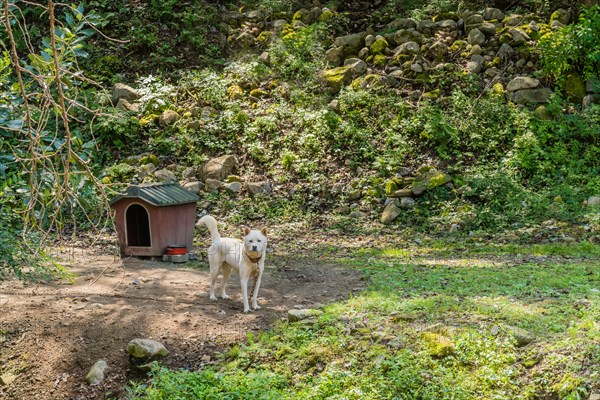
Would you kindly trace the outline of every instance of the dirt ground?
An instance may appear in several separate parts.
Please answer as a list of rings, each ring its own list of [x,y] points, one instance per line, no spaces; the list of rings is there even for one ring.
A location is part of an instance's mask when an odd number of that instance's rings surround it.
[[[228,286],[231,299],[212,302],[208,299],[209,277],[207,264],[200,260],[185,264],[173,264],[155,260],[121,259],[100,250],[70,247],[60,255],[74,276],[74,282],[26,284],[18,281],[5,281],[0,286],[0,375],[9,373],[17,378],[7,385],[0,384],[0,398],[24,400],[120,398],[124,396],[123,387],[131,380],[143,380],[146,376],[131,367],[124,347],[133,338],[150,338],[162,342],[171,353],[161,362],[172,368],[198,369],[216,360],[217,354],[228,346],[244,340],[248,333],[267,329],[275,322],[286,318],[288,309],[315,307],[348,297],[351,292],[360,290],[363,284],[357,272],[311,259],[269,254],[259,298],[260,310],[247,314],[242,313],[240,289],[238,277],[233,273]],[[104,359],[109,365],[105,382],[101,386],[91,387],[84,381],[88,370],[98,359]]]

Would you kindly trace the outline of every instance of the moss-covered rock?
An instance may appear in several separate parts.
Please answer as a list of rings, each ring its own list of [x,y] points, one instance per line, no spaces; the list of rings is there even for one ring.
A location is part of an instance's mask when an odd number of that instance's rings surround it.
[[[375,40],[375,41],[370,47],[370,52],[373,54],[383,54],[386,48],[389,47],[389,44],[385,38],[381,37],[380,37]]]
[[[584,79],[578,74],[574,72],[567,75],[564,81],[563,88],[568,96],[574,100],[581,101],[585,97],[586,93],[586,88]]]
[[[237,85],[233,85],[228,87],[226,91],[227,95],[230,99],[237,100],[241,99],[243,96],[244,91],[243,90],[241,86]]]
[[[455,352],[454,345],[452,341],[447,337],[436,333],[428,332],[424,332],[423,337],[424,341],[428,344],[430,351],[431,356],[435,358],[442,358],[452,354]]]
[[[257,88],[250,91],[249,95],[258,98],[264,98],[269,96],[269,95],[266,91]]]
[[[336,93],[340,91],[341,87],[351,82],[353,76],[353,72],[352,67],[347,66],[324,70],[321,76],[323,82],[330,88],[332,92]]]
[[[448,183],[452,181],[452,179],[447,173],[441,172],[432,167],[424,168],[422,167],[418,172],[412,187],[413,194],[417,196],[420,195],[427,190],[435,188],[443,185]]]

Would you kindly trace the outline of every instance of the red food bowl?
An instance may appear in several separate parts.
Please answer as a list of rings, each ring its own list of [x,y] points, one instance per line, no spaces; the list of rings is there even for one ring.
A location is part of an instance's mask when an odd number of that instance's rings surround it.
[[[171,245],[167,247],[167,255],[183,255],[187,254],[187,250],[185,246],[183,245]]]

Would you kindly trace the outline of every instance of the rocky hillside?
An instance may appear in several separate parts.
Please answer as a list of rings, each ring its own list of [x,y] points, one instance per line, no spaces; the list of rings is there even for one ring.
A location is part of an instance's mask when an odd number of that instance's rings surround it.
[[[544,63],[544,46],[579,20],[573,9],[555,9],[546,16],[508,7],[452,10],[411,19],[384,2],[375,2],[362,12],[340,5],[271,10],[261,7],[222,12],[216,27],[225,56],[223,69],[193,69],[173,83],[151,77],[114,85],[112,103],[122,113],[102,122],[96,131],[118,161],[103,170],[103,182],[118,189],[124,183],[176,179],[205,198],[201,209],[235,220],[257,219],[296,220],[325,213],[337,221],[374,221],[417,225],[440,232],[471,232],[483,229],[521,229],[520,237],[531,237],[531,226],[565,223],[576,230],[569,235],[593,236],[598,222],[594,206],[600,193],[597,156],[600,91],[596,73],[577,64],[559,75]],[[133,143],[140,155],[128,157]]]

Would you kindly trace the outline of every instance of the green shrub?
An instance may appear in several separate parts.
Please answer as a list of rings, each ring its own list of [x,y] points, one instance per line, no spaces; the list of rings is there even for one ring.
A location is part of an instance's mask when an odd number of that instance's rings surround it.
[[[589,78],[597,78],[600,70],[600,6],[595,5],[587,8],[583,6],[577,23],[563,27],[542,37],[538,44],[541,51],[540,57],[545,71],[556,78],[564,77],[570,71],[582,73]]]

